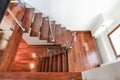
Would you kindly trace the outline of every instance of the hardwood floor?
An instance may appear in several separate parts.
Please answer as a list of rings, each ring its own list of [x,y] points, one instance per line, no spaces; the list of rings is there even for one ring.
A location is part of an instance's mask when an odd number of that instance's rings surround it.
[[[69,69],[70,72],[79,72],[93,68],[98,67],[100,64],[100,60],[98,56],[98,52],[95,44],[94,39],[91,34],[90,31],[78,31],[76,34],[76,38],[75,36],[73,47],[68,51],[68,55]]]

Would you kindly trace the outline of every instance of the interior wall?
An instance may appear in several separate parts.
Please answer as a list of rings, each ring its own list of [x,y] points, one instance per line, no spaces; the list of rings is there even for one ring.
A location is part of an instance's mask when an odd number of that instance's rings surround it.
[[[100,35],[96,37],[96,42],[100,52],[101,58],[103,63],[107,63],[115,60],[116,58],[116,56],[115,56],[112,48],[108,38],[108,34],[116,27],[118,26],[119,23],[120,25],[120,7],[119,9],[120,5],[119,6],[120,2],[119,0],[114,6],[114,9],[113,7],[109,13],[107,13],[103,14],[104,21],[111,20],[114,22],[110,25],[108,27],[107,24],[103,24],[106,29],[105,31],[100,31],[102,32],[98,34]],[[96,30],[96,32],[98,28],[103,26],[99,26]],[[99,23],[98,21],[97,23]]]
[[[100,34],[99,35],[96,39],[97,39],[97,45],[100,52],[100,53],[102,60],[103,63],[107,63],[115,60],[116,58],[115,54],[114,53],[108,38],[108,34],[116,27],[120,24],[120,19],[116,20],[115,21],[115,22],[109,26],[108,26],[106,30]]]
[[[44,16],[44,13],[47,17],[48,16],[50,11],[49,8],[50,10],[49,6],[49,2],[51,1],[47,0],[33,0],[35,1],[31,0],[22,0],[24,1],[29,4],[31,4],[27,6],[30,7],[32,6],[33,7],[37,9],[41,12],[42,12]],[[31,6],[30,6],[30,5],[31,5]]]

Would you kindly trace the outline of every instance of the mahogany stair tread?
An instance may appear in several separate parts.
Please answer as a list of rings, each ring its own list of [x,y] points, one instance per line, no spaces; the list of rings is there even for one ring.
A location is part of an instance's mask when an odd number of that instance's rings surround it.
[[[27,32],[29,32],[32,21],[34,14],[35,9],[33,8],[27,8],[24,15],[22,22],[22,26],[27,30],[25,32],[29,33]]]
[[[40,29],[40,28],[42,24],[42,13],[35,13],[35,15],[33,23],[32,23],[30,36],[35,37],[39,37]]]
[[[60,24],[56,24],[55,31],[55,44],[59,44],[60,46],[61,42],[61,37],[62,39],[61,35],[62,37],[61,33],[62,35],[61,30],[61,25]]]
[[[48,40],[49,28],[49,19],[47,17],[43,17],[42,20],[41,33],[39,38],[41,39],[39,40]]]

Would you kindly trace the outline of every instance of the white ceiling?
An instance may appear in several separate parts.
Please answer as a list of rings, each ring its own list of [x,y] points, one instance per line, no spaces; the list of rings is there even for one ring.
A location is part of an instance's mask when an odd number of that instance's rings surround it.
[[[106,21],[107,18],[108,20],[112,19],[112,20],[117,18],[120,17],[120,8],[118,7],[120,7],[119,3],[120,5],[120,0],[23,0],[27,2],[38,9],[45,14],[50,16],[54,18],[59,23],[64,24],[62,25],[68,28],[68,29],[75,30],[87,30],[92,28],[90,27],[96,26],[94,25],[98,22],[96,21],[99,20],[100,16],[98,15],[102,15]]]

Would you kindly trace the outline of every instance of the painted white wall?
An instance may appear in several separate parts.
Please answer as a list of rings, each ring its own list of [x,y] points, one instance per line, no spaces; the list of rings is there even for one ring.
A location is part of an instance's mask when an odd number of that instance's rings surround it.
[[[96,68],[86,71],[82,72],[83,80],[120,80],[120,75],[119,77],[120,70],[119,65],[120,67],[120,60],[119,60],[115,62],[107,65],[101,66],[103,67]]]
[[[101,56],[102,60],[103,63],[107,63],[115,60],[116,59],[112,48],[110,43],[108,39],[108,34],[116,27],[117,27],[118,24],[120,24],[120,7],[119,9],[120,5],[119,6],[120,2],[119,0],[115,5],[114,8],[113,7],[109,13],[105,13],[103,14],[104,22],[107,21],[113,21],[111,25],[107,25],[107,23],[105,24],[101,24],[105,26],[99,26],[98,28],[98,25],[96,29],[95,27],[96,30],[92,29],[93,35],[95,34],[93,33],[97,33],[97,31],[102,31],[102,32],[98,34],[100,35],[96,37],[95,35],[96,38],[96,42]],[[102,28],[103,27],[105,28]],[[101,27],[101,30],[100,29]],[[105,30],[102,30],[103,29]]]
[[[37,9],[41,12],[47,16],[48,14],[49,16],[49,8],[50,10],[49,5],[49,0],[22,0],[29,4],[33,7]]]
[[[120,19],[116,20],[115,19],[114,23],[109,26],[107,26],[107,29],[103,32],[100,34],[98,34],[100,35],[96,37],[96,42],[101,56],[103,64],[106,63],[110,62],[115,60],[117,58],[115,56],[112,48],[108,38],[108,34],[116,27],[120,24]]]

